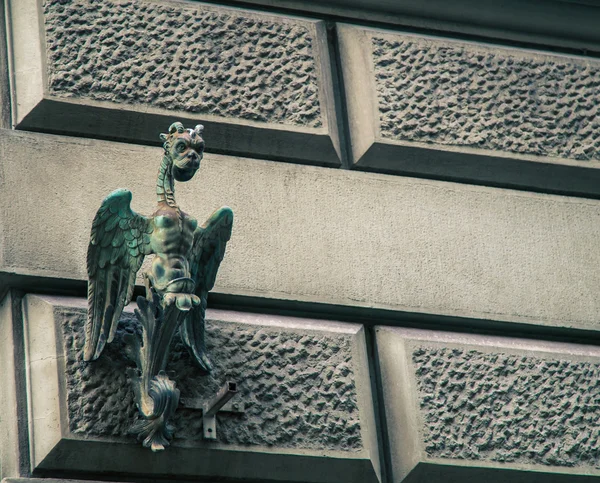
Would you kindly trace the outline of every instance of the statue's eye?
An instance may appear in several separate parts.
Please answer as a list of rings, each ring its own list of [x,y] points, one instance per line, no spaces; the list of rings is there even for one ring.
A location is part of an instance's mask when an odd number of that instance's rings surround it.
[[[176,146],[176,150],[179,154],[180,153],[184,152],[186,148],[186,144],[182,142],[183,143],[178,143]]]

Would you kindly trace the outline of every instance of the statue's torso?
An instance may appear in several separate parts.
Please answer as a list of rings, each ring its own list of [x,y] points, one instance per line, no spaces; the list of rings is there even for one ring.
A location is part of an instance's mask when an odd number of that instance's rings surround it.
[[[181,211],[181,223],[177,209],[170,207],[161,208],[153,214],[153,231],[151,235],[151,244],[152,252],[156,254],[152,264],[150,272],[153,284],[157,290],[178,293],[193,293],[193,283],[189,281],[190,273],[189,258],[194,238],[194,233],[197,227],[197,220]]]

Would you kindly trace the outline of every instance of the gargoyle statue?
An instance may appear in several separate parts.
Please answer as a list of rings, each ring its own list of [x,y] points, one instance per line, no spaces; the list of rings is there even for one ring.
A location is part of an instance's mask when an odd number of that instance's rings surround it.
[[[184,182],[190,180],[199,168],[204,149],[203,126],[199,125],[194,129],[185,129],[180,122],[171,124],[168,134],[162,134],[164,154],[157,181],[158,206],[151,217],[141,216],[130,209],[131,192],[124,189],[115,190],[102,203],[93,222],[87,256],[88,286],[88,315],[85,331],[84,361],[91,361],[99,358],[106,343],[113,341],[123,309],[132,298],[137,273],[146,255],[155,254],[150,269],[143,274],[146,288],[146,297],[138,297],[135,313],[142,327],[142,340],[132,333],[126,336],[127,352],[138,367],[128,371],[141,417],[131,429],[145,445],[155,451],[167,447],[174,431],[168,422],[179,403],[179,391],[164,372],[172,337],[179,326],[182,339],[201,368],[208,373],[212,365],[206,353],[204,327],[208,293],[212,288],[232,230],[233,212],[228,206],[215,211],[203,226],[198,226],[196,219],[183,212],[175,201],[174,180]]]

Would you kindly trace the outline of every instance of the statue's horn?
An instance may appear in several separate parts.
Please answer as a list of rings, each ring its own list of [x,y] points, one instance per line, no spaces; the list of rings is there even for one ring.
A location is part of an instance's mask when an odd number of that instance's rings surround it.
[[[174,122],[169,128],[169,134],[172,134],[176,132],[181,133],[185,132],[184,131],[184,127],[182,123],[180,122]]]
[[[195,126],[194,130],[198,135],[202,135],[202,134],[204,130],[204,126],[201,124],[199,124]]]

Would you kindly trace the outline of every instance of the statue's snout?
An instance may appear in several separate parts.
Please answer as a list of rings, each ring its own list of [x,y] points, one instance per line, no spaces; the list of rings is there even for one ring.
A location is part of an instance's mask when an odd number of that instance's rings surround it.
[[[181,167],[190,170],[194,170],[195,172],[198,168],[199,169],[201,157],[195,150],[190,150],[186,156],[185,165]]]
[[[178,162],[173,164],[173,172],[174,178],[178,181],[182,182],[190,180],[198,170],[200,165],[200,157],[195,151],[191,150],[188,154]]]

